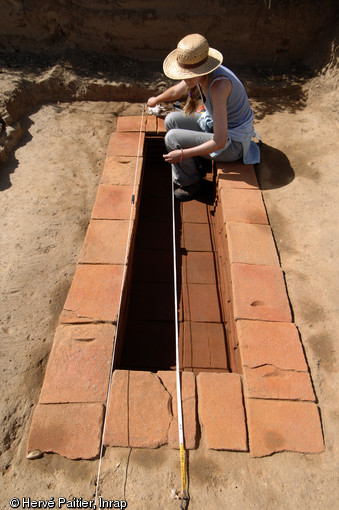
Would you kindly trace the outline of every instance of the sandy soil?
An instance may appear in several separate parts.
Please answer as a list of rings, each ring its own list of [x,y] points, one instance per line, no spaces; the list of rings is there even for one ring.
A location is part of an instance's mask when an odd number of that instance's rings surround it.
[[[37,402],[56,325],[69,288],[92,208],[110,134],[115,128],[117,116],[139,113],[141,106],[135,102],[79,102],[42,104],[20,120],[24,133],[20,144],[1,168],[0,189],[1,301],[0,305],[2,397],[0,407],[2,420],[1,435],[1,508],[8,508],[11,497],[42,499],[62,497],[92,499],[95,489],[98,461],[71,461],[55,455],[47,455],[35,461],[26,460],[25,449],[33,408]],[[256,126],[265,144],[257,171],[285,276],[295,321],[300,331],[321,410],[326,446],[325,453],[318,455],[283,453],[261,459],[250,458],[249,454],[209,451],[205,447],[204,436],[198,450],[189,452],[190,508],[238,509],[335,508],[339,497],[336,481],[338,466],[338,409],[336,396],[338,385],[338,211],[337,161],[338,155],[338,118],[335,111],[335,77],[330,72],[303,85],[299,100],[279,97],[266,100],[264,96],[253,99],[253,106],[257,114]],[[179,502],[170,498],[172,489],[180,489],[179,453],[163,448],[153,451],[137,449],[108,448],[103,459],[100,490],[105,499],[127,499],[129,508],[141,509],[180,508]]]

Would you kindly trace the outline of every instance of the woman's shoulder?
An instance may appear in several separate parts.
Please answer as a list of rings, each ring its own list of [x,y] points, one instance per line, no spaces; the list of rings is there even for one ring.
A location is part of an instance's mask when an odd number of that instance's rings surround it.
[[[216,82],[218,81],[222,81],[227,80],[232,81],[231,77],[233,73],[225,67],[223,66],[219,66],[218,68],[214,70],[211,74],[210,82],[210,86]]]

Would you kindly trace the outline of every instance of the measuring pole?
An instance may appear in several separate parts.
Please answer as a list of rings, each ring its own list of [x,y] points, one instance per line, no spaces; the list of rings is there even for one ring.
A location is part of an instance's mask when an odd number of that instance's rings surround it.
[[[181,391],[180,370],[179,347],[179,337],[178,314],[177,280],[176,242],[175,210],[174,186],[173,175],[173,170],[172,173],[172,221],[173,225],[172,229],[173,235],[173,255],[174,277],[174,293],[175,315],[175,329],[176,351],[176,378],[177,400],[178,427],[180,451],[181,476],[182,484],[182,497],[181,508],[187,508],[189,498],[188,495],[186,479],[186,456],[184,444],[183,416]]]

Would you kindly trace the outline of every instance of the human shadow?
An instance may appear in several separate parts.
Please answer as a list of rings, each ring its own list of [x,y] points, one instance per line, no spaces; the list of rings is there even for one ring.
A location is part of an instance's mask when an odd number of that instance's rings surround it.
[[[10,188],[12,185],[10,176],[14,173],[18,165],[18,161],[13,153],[10,153],[5,162],[4,161],[0,167],[0,192],[4,191]]]
[[[29,127],[30,128],[34,122],[27,116],[25,116],[20,123],[23,131],[23,135],[17,145],[13,147],[7,156],[7,159],[0,166],[0,192],[10,188],[12,185],[10,176],[14,173],[18,166],[19,162],[15,155],[15,151],[19,148],[24,146],[32,140],[32,136],[29,131]]]
[[[255,170],[259,186],[261,190],[277,189],[288,185],[295,179],[295,173],[288,158],[283,152],[276,148],[263,143],[261,146],[261,162],[255,165]]]

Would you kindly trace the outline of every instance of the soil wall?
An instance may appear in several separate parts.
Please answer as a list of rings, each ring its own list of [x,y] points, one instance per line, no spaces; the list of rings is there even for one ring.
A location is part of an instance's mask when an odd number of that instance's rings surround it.
[[[312,62],[312,66],[323,65],[327,57],[325,48],[329,48],[334,31],[335,17],[335,0],[202,0],[195,2],[188,0],[46,0],[0,0],[1,15],[0,24],[0,50],[26,51],[62,54],[66,48],[108,54],[117,54],[138,59],[161,60],[173,48],[181,37],[191,32],[199,32],[207,37],[211,45],[222,51],[228,65],[261,66],[283,68]]]

